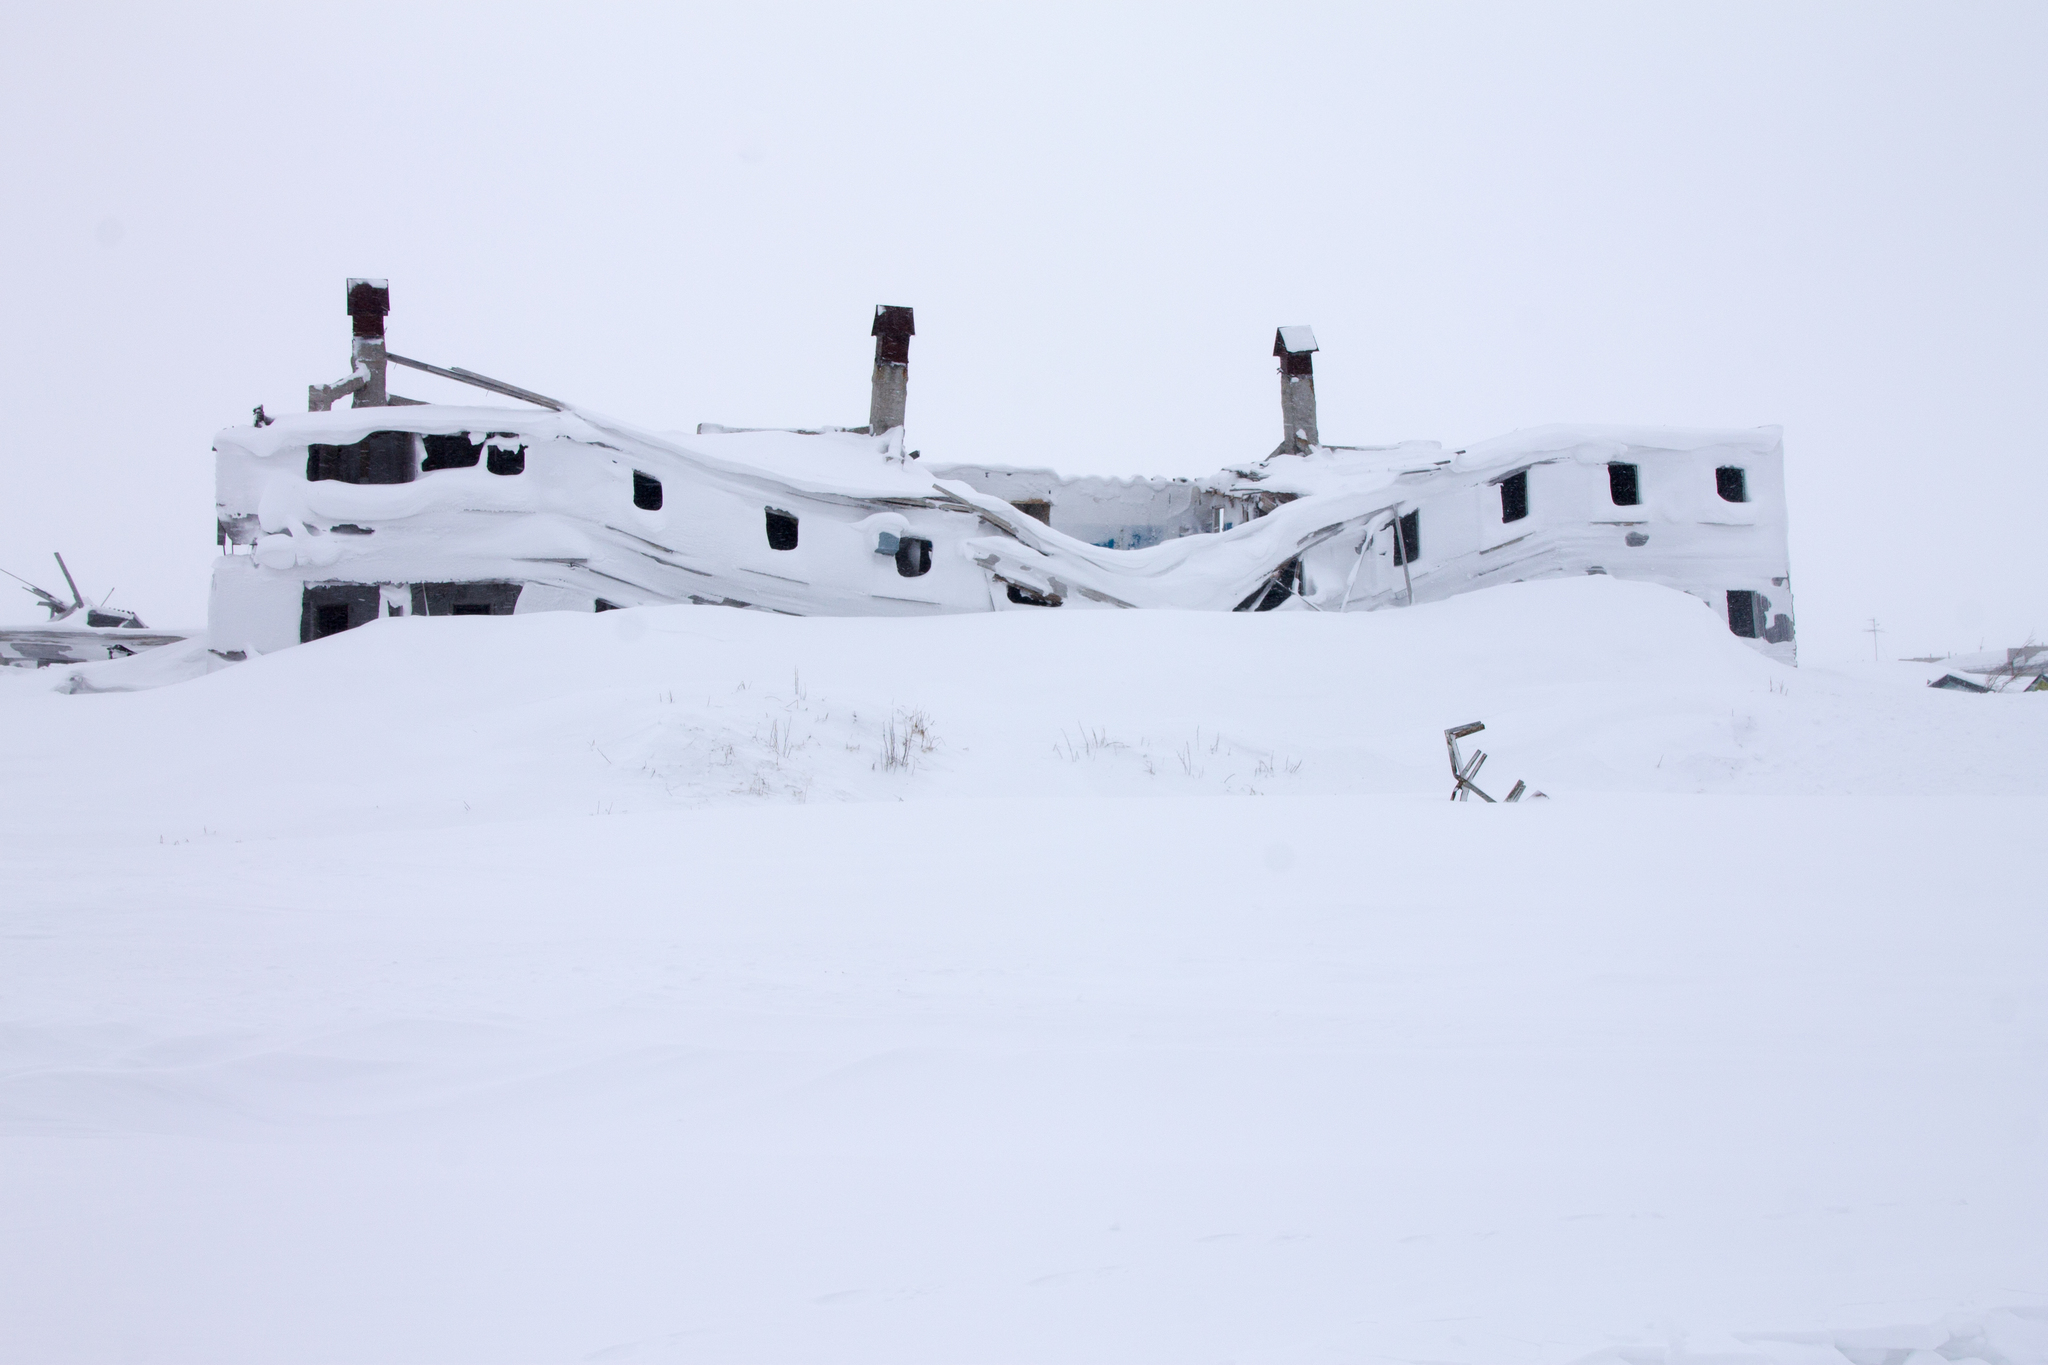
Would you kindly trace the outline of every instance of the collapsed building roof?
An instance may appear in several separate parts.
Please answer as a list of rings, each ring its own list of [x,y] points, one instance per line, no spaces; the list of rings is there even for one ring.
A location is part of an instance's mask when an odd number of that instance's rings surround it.
[[[798,613],[877,614],[1071,607],[1345,611],[1400,605],[1526,577],[1589,572],[1649,579],[1691,592],[1727,617],[1731,631],[1790,661],[1792,641],[1779,431],[1549,426],[1456,450],[1422,441],[1379,447],[1324,446],[1315,435],[1309,327],[1279,327],[1274,351],[1304,362],[1284,367],[1282,402],[1289,437],[1274,454],[1198,479],[1067,479],[1040,469],[922,462],[906,447],[903,419],[912,310],[878,307],[875,394],[868,427],[654,433],[496,379],[391,355],[382,336],[352,338],[353,378],[312,391],[313,413],[222,431],[215,442],[222,561],[216,572],[212,630],[223,648],[263,650],[410,611],[603,610],[649,602],[702,601]],[[383,364],[407,365],[536,404],[535,409],[419,403],[384,396]]]

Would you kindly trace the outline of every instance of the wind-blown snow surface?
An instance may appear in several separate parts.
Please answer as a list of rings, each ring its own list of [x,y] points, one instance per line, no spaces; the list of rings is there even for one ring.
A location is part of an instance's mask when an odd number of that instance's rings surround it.
[[[1371,616],[1061,612],[913,620],[800,620],[700,607],[498,618],[399,619],[155,691],[60,696],[52,673],[0,677],[7,889],[0,918],[0,1355],[32,1361],[1751,1361],[1872,1365],[2048,1361],[2048,954],[2040,891],[2048,696],[1972,696],[1770,663],[1689,598],[1643,584],[1531,583]],[[1525,776],[1556,799],[1511,807],[1449,804],[1441,729],[1483,718],[1490,790]],[[169,655],[81,670],[83,686],[121,688],[201,665]]]

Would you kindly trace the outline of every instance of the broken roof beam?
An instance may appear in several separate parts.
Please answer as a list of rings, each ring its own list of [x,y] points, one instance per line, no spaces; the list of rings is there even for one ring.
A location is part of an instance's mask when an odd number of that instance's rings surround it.
[[[388,359],[393,363],[545,407],[558,412],[567,410],[568,404],[459,367],[443,368],[393,353],[387,353]]]

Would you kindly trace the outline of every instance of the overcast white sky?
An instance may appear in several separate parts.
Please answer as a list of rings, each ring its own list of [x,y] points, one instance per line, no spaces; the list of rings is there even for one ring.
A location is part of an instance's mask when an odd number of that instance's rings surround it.
[[[394,350],[495,375],[653,427],[865,421],[872,305],[917,308],[908,422],[927,459],[1051,463],[1074,472],[1198,473],[1269,450],[1279,438],[1272,327],[1314,324],[1324,438],[1466,442],[1553,420],[1785,428],[1801,647],[1808,659],[1869,656],[1868,617],[1882,620],[1887,654],[2048,639],[2043,396],[2047,6],[1994,4],[1017,6],[14,5],[0,24],[7,307],[0,567],[40,577],[61,548],[85,584],[161,625],[201,622],[213,545],[211,433],[346,372],[345,276],[389,277]],[[0,619],[35,619],[29,598],[7,591]],[[407,375],[399,391],[428,398],[458,393]]]

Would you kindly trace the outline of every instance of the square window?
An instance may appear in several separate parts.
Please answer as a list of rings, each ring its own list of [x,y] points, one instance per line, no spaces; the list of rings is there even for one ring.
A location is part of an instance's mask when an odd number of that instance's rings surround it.
[[[479,463],[483,447],[469,439],[467,433],[429,434],[423,437],[426,455],[421,467],[423,473],[449,468],[473,467]]]
[[[305,585],[302,590],[301,641],[307,642],[343,632],[377,619],[381,611],[381,590],[377,585],[328,583]]]
[[[1399,566],[1414,562],[1419,556],[1419,511],[1400,516],[1398,524],[1398,533],[1394,539],[1394,565]]]
[[[331,480],[355,484],[393,484],[413,481],[420,462],[416,450],[417,437],[411,432],[377,431],[352,444],[308,444],[307,481]]]
[[[1732,633],[1740,637],[1753,639],[1759,636],[1758,626],[1757,594],[1751,590],[1728,590],[1726,594],[1728,623]]]
[[[919,577],[930,571],[932,542],[923,538],[904,537],[899,540],[895,560],[898,573],[904,577]]]
[[[418,616],[484,615],[511,615],[514,611],[523,586],[517,582],[480,581],[476,582],[448,582],[415,584],[411,586],[412,614]]]
[[[1745,470],[1739,467],[1723,466],[1716,469],[1716,480],[1717,492],[1721,499],[1734,503],[1747,502]]]
[[[1609,463],[1608,468],[1611,502],[1618,506],[1632,506],[1640,504],[1638,465],[1630,463]]]
[[[1503,524],[1525,519],[1528,514],[1528,471],[1524,470],[1515,473],[1500,481],[1499,486],[1501,499]]]

